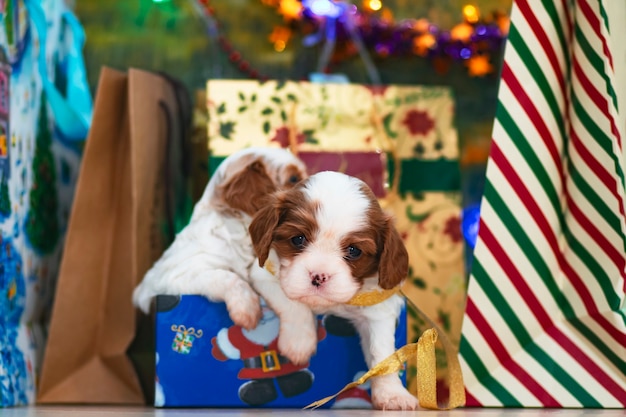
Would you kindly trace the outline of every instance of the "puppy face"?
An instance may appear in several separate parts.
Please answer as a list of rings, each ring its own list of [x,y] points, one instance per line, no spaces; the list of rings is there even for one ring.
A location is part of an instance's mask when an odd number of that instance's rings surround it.
[[[286,150],[270,148],[251,148],[232,155],[223,162],[216,174],[216,181],[220,184],[215,186],[213,203],[224,208],[239,210],[251,216],[257,212],[269,194],[275,191],[287,189],[294,187],[296,183],[307,177],[305,166],[301,161]]]
[[[254,247],[261,266],[265,263],[271,247],[275,249],[280,259],[279,279],[284,292],[289,297],[314,307],[326,307],[347,302],[360,290],[366,278],[377,278],[379,287],[387,289],[398,286],[408,273],[408,254],[389,216],[384,213],[370,189],[365,183],[355,178],[335,172],[323,172],[314,175],[289,190],[273,194],[270,203],[261,208],[254,218],[249,228]]]

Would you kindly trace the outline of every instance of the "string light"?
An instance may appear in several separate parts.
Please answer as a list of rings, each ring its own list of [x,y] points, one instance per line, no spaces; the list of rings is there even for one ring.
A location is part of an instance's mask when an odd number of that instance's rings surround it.
[[[391,9],[383,7],[382,0],[363,0],[363,8],[377,13],[361,13],[353,3],[337,0],[259,0],[264,6],[275,8],[287,23],[273,28],[268,38],[276,52],[284,52],[295,32],[302,31],[304,41],[315,36],[311,34],[316,32],[315,39],[326,36],[321,29],[326,19],[335,20],[337,27],[330,65],[358,56],[358,51],[343,24],[342,17],[344,13],[349,13],[366,48],[370,50],[375,58],[382,59],[390,57],[417,56],[428,59],[436,72],[444,75],[455,61],[466,65],[468,76],[481,77],[493,73],[492,57],[500,55],[511,22],[507,14],[498,11],[482,17],[479,8],[469,3],[462,7],[463,21],[448,31],[442,29],[427,19],[405,19],[395,23]],[[214,34],[222,50],[227,54],[230,61],[251,78],[268,79],[252,67],[222,34]],[[214,9],[210,5],[210,0],[192,0],[198,4],[205,15],[217,22]],[[319,39],[306,45],[318,44]]]
[[[381,10],[382,6],[382,2],[379,0],[365,0],[364,5],[365,8],[370,10],[372,11],[376,11]]]
[[[272,32],[269,36],[269,39],[273,44],[275,51],[280,52],[284,51],[292,33],[290,29],[286,27],[282,26],[275,26]]]
[[[478,8],[474,5],[468,4],[463,7],[462,12],[465,20],[469,23],[476,23],[478,22],[480,17],[479,14]]]
[[[459,24],[452,28],[451,33],[450,31],[450,36],[452,40],[457,40],[463,42],[468,42],[475,31],[473,26],[469,24],[464,22]]]
[[[297,0],[280,0],[278,7],[279,13],[283,15],[286,20],[292,20],[300,18],[303,8],[303,6],[301,2]]]
[[[334,1],[328,0],[303,0],[302,5],[307,9],[311,11],[314,15],[332,17],[337,18],[341,13],[341,9]]]

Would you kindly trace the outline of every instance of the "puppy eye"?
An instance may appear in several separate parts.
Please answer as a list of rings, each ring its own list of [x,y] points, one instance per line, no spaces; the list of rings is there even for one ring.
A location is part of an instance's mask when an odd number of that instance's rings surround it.
[[[294,247],[298,249],[303,249],[306,243],[306,239],[305,236],[301,235],[299,235],[292,238],[291,237],[291,242]]]
[[[295,175],[290,176],[288,180],[288,183],[291,184],[295,184],[299,182],[300,181],[300,177],[299,176],[294,174]]]
[[[355,246],[350,245],[347,249],[347,254],[346,258],[350,260],[355,260],[359,258],[361,256],[362,252],[360,249]]]

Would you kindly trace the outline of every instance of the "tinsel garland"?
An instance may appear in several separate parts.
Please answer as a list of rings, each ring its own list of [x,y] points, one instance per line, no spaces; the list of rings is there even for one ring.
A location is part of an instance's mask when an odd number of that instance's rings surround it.
[[[491,74],[498,63],[491,62],[500,55],[508,32],[509,16],[502,12],[494,12],[485,17],[480,17],[478,9],[473,6],[463,10],[464,20],[447,31],[425,19],[405,19],[395,23],[388,8],[378,12],[370,10],[361,10],[350,4],[346,10],[365,46],[373,57],[379,61],[389,57],[420,57],[430,61],[435,71],[444,75],[454,62],[466,65],[469,76],[480,77]],[[336,65],[358,55],[358,50],[345,26],[346,19],[340,15],[331,20],[326,15],[314,13],[313,5],[317,1],[279,0],[261,0],[264,5],[275,8],[283,17],[284,23],[274,27],[268,38],[278,53],[282,52],[296,33],[302,36],[308,46],[327,40],[325,26],[330,21],[334,26],[334,48],[329,64]],[[269,78],[253,68],[223,35],[219,33],[219,26],[214,9],[210,4],[210,0],[196,0],[205,17],[210,18],[217,27],[217,35],[218,43],[229,59],[238,69],[252,78],[261,79]],[[346,2],[326,0],[316,0],[339,6]]]

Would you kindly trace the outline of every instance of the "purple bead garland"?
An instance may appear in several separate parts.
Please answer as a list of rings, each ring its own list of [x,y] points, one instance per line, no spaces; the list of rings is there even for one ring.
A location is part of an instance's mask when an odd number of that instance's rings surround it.
[[[424,31],[422,23],[417,29],[418,20],[408,19],[397,22],[388,22],[372,14],[362,13],[354,6],[349,13],[354,13],[358,31],[365,45],[376,58],[420,56],[431,61],[438,70],[435,59],[465,62],[474,57],[489,57],[500,53],[507,35],[494,18],[491,22],[480,20],[474,23],[465,23],[471,27],[471,33],[461,39],[454,38],[450,31],[442,30],[430,22]],[[358,55],[350,36],[344,27],[341,16],[337,21],[336,44],[331,63],[336,64]],[[228,55],[228,59],[243,73],[254,79],[267,80],[267,76],[261,74],[253,68],[223,35],[219,35],[218,42],[222,50]],[[320,32],[322,18],[316,15],[308,8],[303,8],[298,20]],[[210,0],[197,0],[203,11],[215,21],[219,27],[214,9],[210,4]],[[428,45],[418,48],[419,38],[425,35],[430,36],[434,39]],[[291,25],[292,29],[302,25]]]

